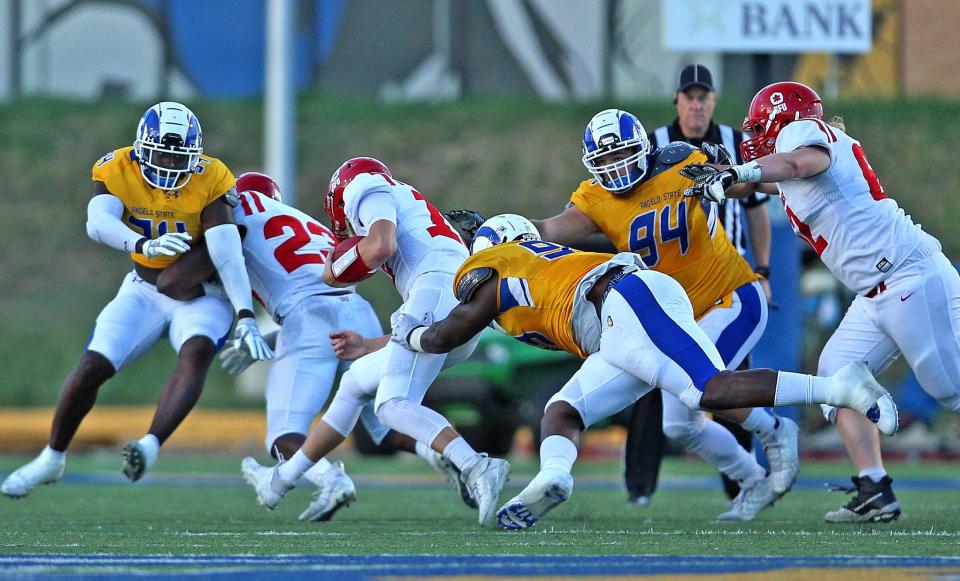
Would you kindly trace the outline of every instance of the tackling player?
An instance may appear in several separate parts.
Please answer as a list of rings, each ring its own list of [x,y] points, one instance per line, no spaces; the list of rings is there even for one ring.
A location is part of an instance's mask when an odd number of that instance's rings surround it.
[[[415,188],[394,179],[386,165],[372,158],[361,157],[347,160],[332,176],[324,207],[338,241],[357,244],[345,247],[338,259],[327,261],[323,281],[334,287],[350,286],[379,269],[390,275],[404,303],[392,317],[411,312],[443,318],[457,303],[452,290],[453,275],[468,255],[467,247],[441,214]],[[373,399],[377,417],[387,427],[430,446],[452,462],[460,472],[478,506],[481,526],[492,522],[499,494],[509,474],[509,463],[476,452],[441,415],[421,404],[423,397],[440,370],[463,361],[473,352],[479,338],[474,338],[447,355],[415,354],[392,343],[355,361],[342,378],[336,396],[299,451],[288,460],[272,468],[256,466],[255,485],[261,505],[274,509],[302,474],[342,442],[353,429],[363,406]],[[347,241],[351,232],[362,238]]]
[[[691,182],[677,173],[682,166],[707,160],[706,154],[680,141],[651,153],[649,140],[639,119],[627,112],[610,108],[595,115],[587,125],[582,141],[583,163],[594,179],[581,182],[565,211],[549,219],[532,221],[545,240],[569,246],[592,233],[603,232],[621,252],[632,252],[641,257],[648,268],[668,274],[681,284],[690,298],[698,324],[716,345],[727,369],[736,369],[761,337],[767,321],[767,301],[757,275],[729,241],[717,216],[717,205],[693,203],[682,195]],[[757,435],[764,446],[771,468],[769,478],[754,456],[743,449],[729,431],[697,409],[690,409],[665,390],[663,394],[663,432],[741,484],[741,492],[734,500],[731,510],[719,516],[724,520],[750,520],[791,488],[799,468],[796,424],[789,419],[776,417],[762,409],[729,411],[723,414]]]
[[[871,417],[886,434],[897,431],[897,411],[892,399],[861,363],[848,365],[829,378],[769,370],[724,371],[725,362],[711,340],[694,319],[691,302],[677,280],[647,268],[637,253],[604,254],[581,252],[541,240],[533,223],[517,215],[502,215],[489,219],[477,232],[473,242],[473,255],[460,268],[453,283],[459,303],[444,320],[431,324],[432,314],[408,309],[393,321],[393,341],[418,353],[444,353],[463,345],[489,324],[522,341],[550,349],[559,349],[586,359],[580,369],[547,403],[541,426],[543,437],[540,449],[541,469],[531,483],[497,512],[500,526],[512,529],[528,528],[569,497],[573,489],[572,466],[577,457],[579,434],[594,423],[622,410],[654,387],[667,391],[691,409],[719,409],[823,403],[852,408]]]
[[[859,143],[838,126],[824,122],[821,99],[813,89],[797,82],[778,82],[761,89],[752,100],[742,129],[753,137],[740,145],[745,163],[720,171],[712,167],[694,166],[686,173],[698,183],[691,193],[715,200],[724,199],[726,190],[737,183],[777,183],[786,213],[796,234],[810,244],[834,275],[857,296],[820,355],[818,375],[830,374],[851,361],[864,361],[878,374],[902,353],[924,389],[949,409],[960,412],[960,275],[942,252],[940,242],[917,226],[885,191]],[[882,461],[878,434],[872,425],[857,414],[826,407],[827,419],[836,422],[859,474],[852,478],[857,494],[847,505],[824,515],[827,522],[893,521],[902,513]]]
[[[80,360],[63,385],[53,420],[49,443],[38,457],[10,475],[0,489],[8,497],[24,497],[40,484],[56,482],[64,471],[66,450],[80,424],[94,404],[100,386],[124,366],[131,363],[166,335],[178,354],[178,363],[162,390],[148,434],[125,445],[123,472],[132,481],[137,481],[156,461],[159,449],[199,400],[206,374],[216,350],[226,341],[235,313],[238,319],[234,338],[258,360],[273,357],[253,317],[251,294],[237,229],[227,199],[235,194],[233,175],[219,159],[203,155],[201,126],[192,112],[182,104],[163,101],[149,108],[140,120],[134,145],[109,152],[93,165],[94,194],[88,205],[87,233],[93,240],[131,255],[135,269],[127,275],[115,298],[98,315],[93,333]],[[175,300],[158,292],[156,283],[160,274],[190,248],[190,241],[204,237],[229,301],[220,296],[204,296],[190,300]]]

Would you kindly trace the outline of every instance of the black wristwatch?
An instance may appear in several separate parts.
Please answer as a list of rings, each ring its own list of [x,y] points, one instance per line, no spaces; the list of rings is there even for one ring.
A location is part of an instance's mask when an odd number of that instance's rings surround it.
[[[769,266],[757,266],[754,268],[754,272],[759,275],[766,279],[770,279],[770,270]]]

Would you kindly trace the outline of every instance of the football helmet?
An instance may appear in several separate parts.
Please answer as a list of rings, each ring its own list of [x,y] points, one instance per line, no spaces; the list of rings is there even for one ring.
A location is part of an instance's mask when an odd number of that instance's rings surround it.
[[[392,174],[387,166],[378,160],[370,157],[356,157],[346,161],[332,174],[326,195],[324,207],[330,222],[332,231],[338,240],[344,240],[350,236],[344,207],[343,196],[345,188],[360,174],[381,174],[391,179]]]
[[[202,152],[202,130],[198,120],[189,108],[177,102],[161,102],[149,108],[143,115],[138,125],[137,136],[133,144],[143,178],[153,187],[163,190],[174,190],[182,188],[189,182],[199,163]]]
[[[524,217],[516,214],[500,214],[487,219],[477,230],[474,236],[471,247],[471,253],[475,253],[499,244],[519,240],[541,240],[541,236],[538,230],[531,221]]]
[[[822,103],[819,95],[811,88],[798,82],[777,82],[764,87],[754,97],[749,107],[748,113],[743,123],[742,130],[752,138],[743,140],[740,146],[742,158],[745,162],[774,153],[777,136],[784,126],[793,121],[805,118],[823,119]]]
[[[249,191],[253,191],[282,203],[282,196],[279,187],[271,177],[265,174],[258,172],[245,172],[238,177],[236,183],[236,189],[238,192]]]
[[[626,193],[643,178],[647,170],[647,156],[650,150],[650,144],[643,126],[635,116],[625,111],[614,109],[607,109],[596,114],[586,127],[582,141],[583,163],[602,188],[617,194]],[[610,158],[605,157],[619,152],[623,152]]]

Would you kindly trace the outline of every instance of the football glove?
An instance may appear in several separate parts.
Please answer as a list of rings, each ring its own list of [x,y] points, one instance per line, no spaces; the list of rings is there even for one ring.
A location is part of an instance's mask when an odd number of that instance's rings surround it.
[[[261,334],[255,318],[251,317],[242,317],[237,321],[234,333],[234,339],[233,346],[239,349],[245,349],[254,360],[261,360],[272,359],[274,355]]]
[[[428,327],[432,322],[432,313],[426,313],[423,318],[418,318],[409,314],[398,311],[391,316],[392,335],[391,340],[399,344],[400,346],[413,351],[418,351],[420,350],[410,343],[410,339],[413,332],[417,329],[423,327]]]
[[[175,232],[165,234],[155,239],[147,240],[142,246],[141,252],[146,258],[151,259],[161,256],[173,257],[186,252],[191,248],[189,243],[192,239],[191,235],[187,233]]]
[[[721,165],[735,165],[736,161],[729,151],[724,145],[705,142],[701,145],[700,149],[707,157],[709,163]]]
[[[684,196],[699,196],[711,202],[721,203],[726,199],[725,190],[736,182],[736,174],[730,169],[719,171],[715,168],[707,165],[691,164],[679,170],[680,175],[695,182],[693,187],[685,189]]]
[[[443,215],[455,226],[468,234],[472,238],[482,223],[486,221],[486,217],[474,210],[463,209],[459,210],[452,210]]]
[[[240,348],[232,344],[222,350],[219,356],[221,360],[221,367],[231,375],[238,375],[244,371],[255,361],[246,349]]]

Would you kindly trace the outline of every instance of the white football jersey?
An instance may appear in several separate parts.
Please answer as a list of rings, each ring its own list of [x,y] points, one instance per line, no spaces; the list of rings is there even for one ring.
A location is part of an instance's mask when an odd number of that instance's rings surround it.
[[[859,142],[840,130],[818,119],[804,119],[790,123],[780,131],[776,141],[776,152],[790,152],[805,146],[822,146],[829,151],[831,162],[827,171],[808,179],[779,182],[780,196],[794,231],[812,246],[832,273],[851,290],[858,293],[865,293],[886,279],[914,250],[925,244],[939,251],[939,241],[922,231],[886,193],[869,163]]]
[[[234,213],[235,222],[246,229],[242,246],[248,274],[253,292],[271,314],[279,320],[295,305],[307,296],[343,290],[326,285],[323,281],[324,264],[335,243],[332,232],[307,214],[255,192],[241,192]]]
[[[375,193],[377,201],[384,198],[378,194],[387,194],[387,198],[396,210],[396,220],[397,252],[383,265],[382,270],[392,277],[399,294],[406,302],[411,285],[419,275],[429,272],[445,272],[454,275],[470,253],[457,232],[436,208],[411,186],[380,174],[360,174],[345,188],[343,196],[346,216],[355,235],[368,236],[370,224],[363,224],[360,218],[362,204]]]

